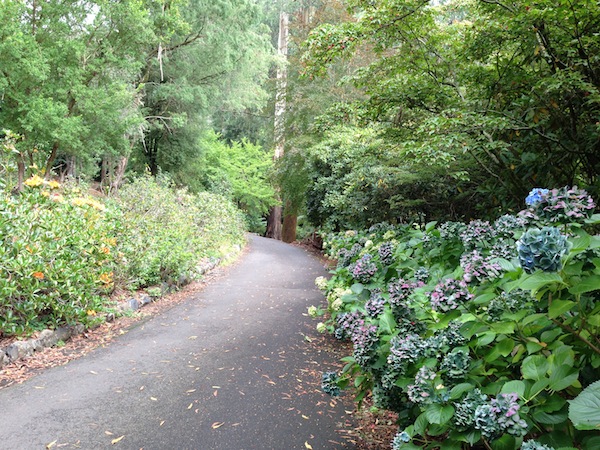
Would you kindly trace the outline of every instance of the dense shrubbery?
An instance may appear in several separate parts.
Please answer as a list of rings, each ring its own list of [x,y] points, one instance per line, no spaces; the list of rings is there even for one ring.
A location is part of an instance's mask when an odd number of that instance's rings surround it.
[[[392,444],[392,449],[442,448],[533,449],[600,448],[598,401],[600,397],[600,298],[600,236],[591,232],[600,221],[593,201],[583,190],[565,188],[557,190],[534,190],[527,199],[527,209],[515,216],[506,215],[491,223],[478,220],[466,224],[451,222],[423,227],[378,225],[362,232],[350,231],[326,236],[325,251],[339,262],[330,280],[318,279],[317,283],[327,294],[328,321],[317,326],[353,343],[353,355],[343,359],[348,363],[336,379],[329,373],[323,380],[326,391],[334,394],[353,380],[360,400],[371,394],[375,406],[397,411],[399,430]],[[314,316],[323,312],[315,308],[308,311]]]
[[[243,219],[240,212],[228,201],[211,194],[189,195],[182,191],[176,192],[146,177],[123,188],[122,196],[116,201],[100,201],[82,193],[82,189],[76,186],[64,186],[35,176],[25,181],[25,191],[17,195],[3,190],[0,199],[0,333],[8,336],[29,333],[37,329],[79,322],[87,326],[102,320],[102,312],[111,306],[108,297],[116,285],[125,288],[139,288],[162,282],[177,284],[195,277],[195,268],[202,258],[218,258],[230,253],[235,245],[244,243]]]
[[[214,194],[203,193],[192,195],[183,190],[175,191],[159,184],[151,178],[141,178],[126,186],[120,192],[118,202],[122,213],[121,242],[119,249],[124,255],[125,263],[119,273],[126,281],[129,286],[142,287],[165,281],[178,284],[180,279],[193,279],[196,267],[202,258],[215,258],[231,252],[234,245],[244,243],[244,222],[241,213],[229,201]]]

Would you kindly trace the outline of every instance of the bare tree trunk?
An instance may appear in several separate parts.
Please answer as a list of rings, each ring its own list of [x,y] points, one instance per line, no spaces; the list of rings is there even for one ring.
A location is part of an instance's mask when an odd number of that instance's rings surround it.
[[[289,243],[296,241],[297,218],[297,214],[289,214],[285,213],[283,218],[283,222],[282,239],[284,242]]]
[[[278,54],[284,61],[277,71],[277,85],[274,126],[274,141],[275,145],[274,160],[280,159],[284,155],[285,137],[285,127],[284,118],[286,109],[287,63],[289,16],[286,12],[282,11],[280,13],[278,45]],[[281,240],[282,234],[282,206],[273,206],[270,212],[267,222],[266,236],[275,239]]]
[[[109,194],[112,195],[116,194],[123,181],[126,169],[128,162],[128,156],[122,156],[117,163],[116,168],[115,166],[110,186]]]

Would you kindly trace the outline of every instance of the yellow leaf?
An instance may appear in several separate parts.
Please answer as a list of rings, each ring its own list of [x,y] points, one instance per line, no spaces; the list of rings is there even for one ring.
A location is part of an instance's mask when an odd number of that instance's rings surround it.
[[[153,397],[150,397],[150,400],[155,401],[157,401],[157,398]]]
[[[115,434],[107,430],[106,432],[105,430],[105,434],[109,436],[111,436]]]
[[[305,445],[306,449],[311,450],[314,448],[307,442],[305,442]]]
[[[55,445],[57,441],[56,440],[46,445],[46,449],[50,449]]]
[[[193,404],[194,403],[190,403],[187,409],[190,410],[192,408]]]
[[[310,418],[308,416],[304,415],[302,415],[302,418],[307,420]]]
[[[219,428],[224,425],[224,422],[216,422],[212,424],[212,428],[215,429]]]
[[[125,436],[123,434],[121,437],[113,439],[111,442],[112,446],[113,445],[121,441]]]

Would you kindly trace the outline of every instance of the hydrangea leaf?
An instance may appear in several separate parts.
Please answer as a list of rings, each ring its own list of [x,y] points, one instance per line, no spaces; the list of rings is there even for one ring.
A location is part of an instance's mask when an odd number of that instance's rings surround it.
[[[573,422],[573,426],[579,430],[600,430],[600,381],[596,381],[583,390],[577,397],[569,402],[569,419]]]
[[[521,367],[521,372],[524,378],[534,380],[540,380],[545,377],[550,365],[546,358],[542,355],[533,355],[525,358]]]
[[[575,295],[589,292],[593,291],[600,290],[600,275],[595,275],[595,274],[588,277],[583,278],[575,285],[571,288],[569,290],[570,293]]]
[[[490,445],[493,450],[514,450],[516,447],[516,441],[514,437],[507,434],[505,434],[497,440],[492,441]]]
[[[558,317],[564,313],[569,311],[573,309],[576,305],[576,303],[572,301],[566,300],[553,300],[548,309],[548,314],[551,319]]]
[[[519,281],[518,285],[521,289],[526,290],[537,291],[551,283],[562,283],[562,279],[560,275],[554,272],[549,272],[537,271],[532,274],[528,275],[524,275]]]
[[[517,393],[523,399],[526,388],[525,382],[518,380],[513,380],[504,384],[500,392],[501,393]]]
[[[450,392],[450,399],[455,400],[461,397],[463,393],[468,392],[474,389],[473,385],[469,383],[460,383],[452,388]]]
[[[453,415],[455,410],[453,406],[449,405],[444,406],[440,404],[430,404],[425,411],[425,415],[428,421],[432,424],[437,424],[442,425],[448,422]]]

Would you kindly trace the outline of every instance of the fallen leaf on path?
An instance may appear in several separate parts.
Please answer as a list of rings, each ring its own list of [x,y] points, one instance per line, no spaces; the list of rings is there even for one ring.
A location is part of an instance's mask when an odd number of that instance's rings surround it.
[[[120,437],[112,440],[111,443],[112,445],[116,444],[122,440],[125,436],[123,435]]]
[[[46,445],[46,449],[50,449],[55,445],[57,441],[56,440]]]
[[[105,432],[106,435],[111,436],[115,434],[107,430]]]
[[[150,397],[150,400],[155,401],[157,401],[157,398],[153,397]]]
[[[159,425],[160,426],[162,426],[165,422],[165,420],[162,420]]]
[[[187,339],[192,340],[194,340],[198,338],[198,336],[191,336]]]
[[[212,424],[212,428],[215,429],[219,428],[224,425],[224,422],[216,422]]]
[[[308,416],[304,415],[302,415],[302,418],[307,420],[310,418]]]
[[[313,448],[306,440],[305,445],[306,449],[312,450]]]
[[[192,408],[193,404],[194,403],[190,403],[188,407],[186,408],[189,410]]]
[[[191,390],[187,390],[186,393],[192,393],[196,391],[196,389],[189,389]]]
[[[95,371],[91,370],[90,373],[97,375],[98,373]]]

